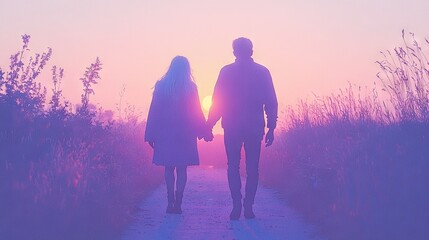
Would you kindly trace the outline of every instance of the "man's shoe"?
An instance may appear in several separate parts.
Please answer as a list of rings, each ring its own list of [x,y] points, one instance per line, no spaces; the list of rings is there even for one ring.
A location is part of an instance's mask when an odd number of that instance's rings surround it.
[[[253,204],[249,202],[244,199],[244,205],[243,203],[244,211],[244,217],[247,219],[251,219],[255,218],[255,215],[253,211]]]
[[[238,220],[240,218],[242,209],[241,200],[238,202],[234,202],[233,204],[233,208],[230,214],[230,220]]]
[[[245,207],[244,210],[244,217],[247,219],[252,219],[256,217],[253,211],[252,206],[248,207]]]

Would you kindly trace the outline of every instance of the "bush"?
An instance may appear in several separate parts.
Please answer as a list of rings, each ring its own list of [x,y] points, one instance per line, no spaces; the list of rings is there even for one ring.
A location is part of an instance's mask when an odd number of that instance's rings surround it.
[[[0,239],[117,239],[120,231],[127,224],[136,205],[147,192],[161,182],[162,174],[151,166],[148,146],[144,145],[144,123],[135,121],[128,122],[104,121],[100,116],[110,113],[91,108],[88,97],[95,92],[90,86],[100,80],[101,63],[99,59],[88,68],[81,80],[84,85],[81,107],[73,113],[69,103],[63,99],[60,85],[64,70],[56,66],[52,67],[53,84],[52,95],[49,106],[45,107],[46,89],[42,88],[35,80],[50,58],[52,50],[29,58],[28,63],[24,63],[25,53],[28,49],[29,35],[23,35],[23,49],[11,57],[11,64],[8,72],[0,71],[0,148],[0,220]]]

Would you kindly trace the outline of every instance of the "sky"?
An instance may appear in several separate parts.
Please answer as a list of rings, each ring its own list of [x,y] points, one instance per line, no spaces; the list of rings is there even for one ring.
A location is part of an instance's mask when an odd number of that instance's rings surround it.
[[[5,71],[9,63],[9,56],[20,49],[22,33],[31,35],[29,54],[45,51],[50,46],[53,50],[53,57],[39,80],[47,89],[51,87],[50,69],[54,64],[65,69],[62,86],[64,97],[74,103],[79,103],[83,87],[79,79],[87,68],[98,56],[103,64],[100,83],[94,87],[95,95],[89,100],[106,109],[117,110],[121,89],[125,88],[121,102],[134,107],[142,119],[146,118],[154,84],[166,71],[172,58],[177,55],[183,55],[189,59],[201,98],[211,95],[220,69],[234,60],[231,43],[237,37],[247,37],[253,40],[255,61],[264,65],[271,71],[281,109],[316,95],[328,95],[351,84],[372,87],[379,69],[374,62],[381,59],[380,51],[391,49],[401,44],[401,31],[414,32],[418,41],[429,37],[428,19],[429,0],[324,0],[190,0],[186,1],[148,0],[72,0],[0,0],[0,67]]]

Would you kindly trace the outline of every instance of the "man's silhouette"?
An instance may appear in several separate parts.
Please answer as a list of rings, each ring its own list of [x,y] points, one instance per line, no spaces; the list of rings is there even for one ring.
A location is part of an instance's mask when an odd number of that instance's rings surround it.
[[[269,70],[265,67],[254,62],[252,58],[253,52],[253,46],[251,41],[246,38],[239,38],[233,41],[233,52],[236,58],[235,62],[226,66],[221,69],[213,94],[212,104],[207,121],[207,125],[210,130],[222,116],[222,126],[224,129],[224,141],[228,162],[228,180],[233,202],[233,208],[229,219],[236,220],[240,218],[242,207],[244,205],[244,216],[247,218],[255,218],[252,207],[257,189],[259,174],[258,169],[261,146],[261,141],[264,135],[265,126],[264,109],[267,116],[267,123],[268,131],[265,138],[266,146],[270,146],[274,139],[274,130],[276,126],[278,107],[277,99]],[[247,176],[245,190],[245,197],[242,206],[241,181],[239,169],[241,149],[244,144]]]

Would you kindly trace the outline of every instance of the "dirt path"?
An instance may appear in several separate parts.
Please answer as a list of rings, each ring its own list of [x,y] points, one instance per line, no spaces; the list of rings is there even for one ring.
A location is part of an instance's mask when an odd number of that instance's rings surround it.
[[[229,214],[231,207],[231,202],[225,170],[201,167],[194,167],[188,169],[188,182],[183,201],[183,215],[165,215],[166,201],[166,191],[164,185],[159,188],[150,196],[142,202],[135,221],[123,235],[123,240],[162,239],[267,239],[290,239],[294,240],[321,239],[314,236],[313,228],[302,221],[298,214],[276,198],[273,191],[259,186],[255,202],[254,209],[257,219],[247,220],[243,217],[238,221],[229,221]]]

